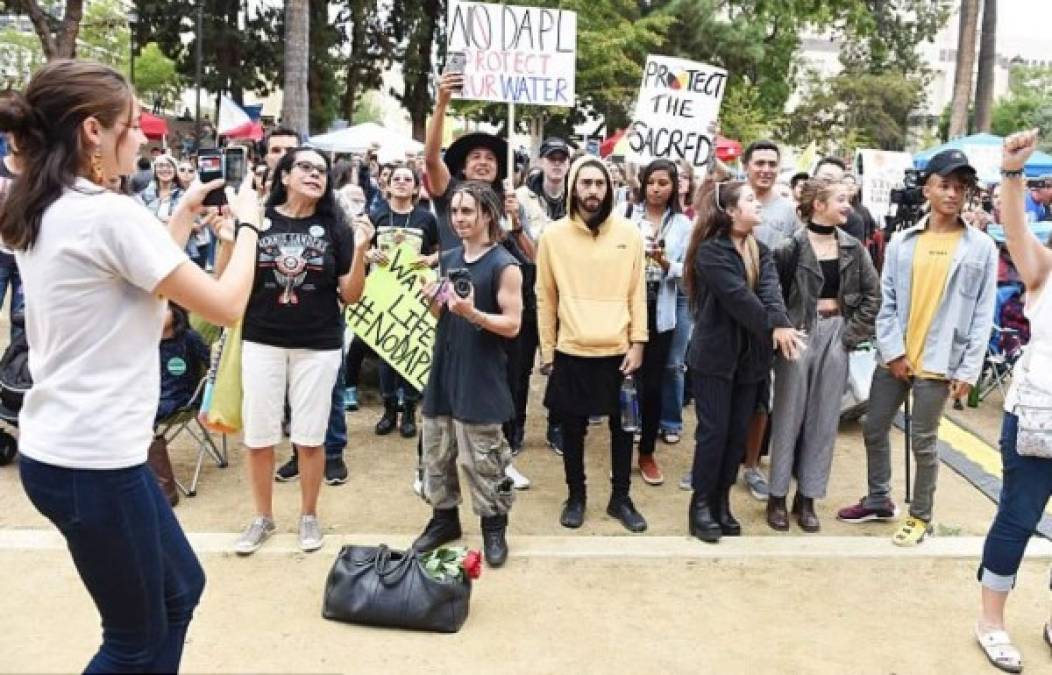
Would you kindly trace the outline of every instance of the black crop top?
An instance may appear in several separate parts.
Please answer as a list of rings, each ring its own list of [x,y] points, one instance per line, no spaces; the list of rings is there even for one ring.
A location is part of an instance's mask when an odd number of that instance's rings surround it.
[[[819,299],[837,299],[840,287],[839,266],[839,259],[819,260],[824,280],[822,288],[819,295]]]

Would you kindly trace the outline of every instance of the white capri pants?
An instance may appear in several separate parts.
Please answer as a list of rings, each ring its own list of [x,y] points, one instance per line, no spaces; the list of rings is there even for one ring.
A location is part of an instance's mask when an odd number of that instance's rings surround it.
[[[341,350],[318,350],[281,348],[248,341],[242,341],[243,441],[248,448],[261,448],[276,445],[282,440],[281,426],[287,387],[291,411],[291,442],[300,446],[312,447],[323,445],[330,415],[332,395],[342,358]]]

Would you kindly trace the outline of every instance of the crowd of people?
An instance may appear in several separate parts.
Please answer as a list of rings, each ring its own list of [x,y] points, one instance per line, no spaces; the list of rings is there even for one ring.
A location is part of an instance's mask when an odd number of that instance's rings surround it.
[[[584,456],[589,426],[607,420],[611,471],[606,513],[636,534],[648,525],[631,498],[633,465],[648,486],[665,482],[657,449],[693,437],[693,467],[677,481],[689,494],[686,532],[707,543],[743,534],[729,495],[739,478],[764,508],[770,529],[819,532],[851,353],[868,343],[877,354],[863,430],[867,461],[864,498],[835,512],[844,523],[898,520],[891,494],[890,433],[893,419],[907,397],[912,398],[912,450],[918,468],[908,512],[891,541],[915,547],[931,535],[938,470],[935,442],[945,402],[966,397],[980,375],[994,320],[997,285],[1006,261],[976,211],[977,173],[963,153],[952,149],[933,156],[920,178],[926,208],[921,219],[891,233],[860,205],[858,183],[835,156],[781,184],[782,149],[773,141],[755,140],[743,153],[744,180],[716,161],[703,169],[665,159],[629,167],[576,150],[565,138],[547,138],[531,162],[509,166],[507,141],[487,133],[465,134],[443,150],[445,112],[463,76],[442,75],[422,157],[380,165],[372,152],[335,161],[286,128],[272,129],[258,153],[262,160],[222,207],[204,205],[221,180],[202,184],[191,159],[160,152],[143,168],[137,103],[128,82],[109,67],[61,59],[42,67],[25,90],[0,96],[0,125],[13,151],[0,165],[0,237],[13,253],[0,258],[0,279],[14,287],[12,304],[25,313],[34,383],[20,415],[20,474],[30,501],[59,528],[103,618],[104,640],[88,671],[177,670],[187,626],[205,577],[145,459],[155,425],[195,391],[184,364],[208,360],[189,324],[190,313],[241,336],[242,427],[253,512],[233,548],[245,556],[258,550],[275,530],[273,482],[300,479],[299,544],[305,552],[323,547],[317,500],[322,485],[346,482],[347,411],[358,410],[361,366],[372,350],[348,331],[342,310],[361,301],[370,268],[388,265],[393,245],[407,242],[438,278],[419,289],[437,324],[429,379],[422,391],[382,360],[378,363],[383,410],[374,432],[417,442],[418,466],[412,483],[433,512],[413,547],[424,552],[461,538],[462,480],[466,482],[491,567],[508,559],[508,521],[517,492],[531,483],[511,462],[525,448],[527,411],[546,410],[546,441],[563,463],[567,495],[557,519],[564,528],[580,528],[588,515]],[[1008,139],[992,214],[1004,227],[1014,272],[1029,295],[1030,352],[1007,400],[1003,438],[1004,494],[982,561],[983,610],[975,635],[994,664],[1009,670],[1022,662],[1003,629],[1003,606],[1029,537],[1052,491],[1052,444],[1042,424],[1052,413],[1047,377],[1052,311],[1041,290],[1052,264],[1052,254],[1027,231],[1025,210],[1046,218],[1044,191],[1026,192],[1020,167],[1037,143],[1033,132]],[[546,379],[543,401],[528,405],[535,369]],[[278,467],[274,450],[288,435],[292,456]],[[683,412],[694,403],[696,426]]]

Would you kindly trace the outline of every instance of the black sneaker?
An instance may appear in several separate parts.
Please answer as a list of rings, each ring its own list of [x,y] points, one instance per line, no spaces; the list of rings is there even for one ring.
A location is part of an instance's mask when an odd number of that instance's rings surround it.
[[[276,470],[275,475],[275,480],[279,482],[288,482],[294,480],[299,476],[297,456],[294,454],[287,462]]]
[[[549,424],[546,439],[548,445],[556,455],[563,456],[563,438],[561,426]]]
[[[345,463],[342,457],[327,457],[325,461],[324,479],[326,484],[331,485],[339,485],[345,483],[348,479],[348,471]]]
[[[638,533],[645,531],[647,528],[647,523],[643,516],[636,510],[630,498],[626,497],[612,497],[607,508],[607,514],[620,521],[625,528],[631,532]]]

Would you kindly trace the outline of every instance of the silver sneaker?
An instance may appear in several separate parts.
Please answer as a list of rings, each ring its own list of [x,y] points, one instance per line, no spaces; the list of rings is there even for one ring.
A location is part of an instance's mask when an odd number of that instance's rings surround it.
[[[743,479],[747,486],[752,496],[759,501],[767,501],[769,496],[769,489],[767,481],[762,472],[757,468],[745,468],[743,471]]]
[[[692,491],[693,489],[692,479],[693,477],[691,472],[686,472],[681,478],[679,484],[679,489],[686,491]]]
[[[312,515],[303,515],[300,520],[298,537],[301,550],[305,552],[311,552],[320,549],[323,545],[324,536],[321,530],[320,524],[316,516]]]
[[[505,470],[505,476],[512,479],[514,489],[519,490],[527,490],[531,485],[531,481],[520,472],[509,462]]]
[[[235,552],[240,555],[249,555],[257,551],[263,544],[276,530],[276,526],[273,520],[267,517],[259,516],[254,519],[239,537],[235,543]]]

